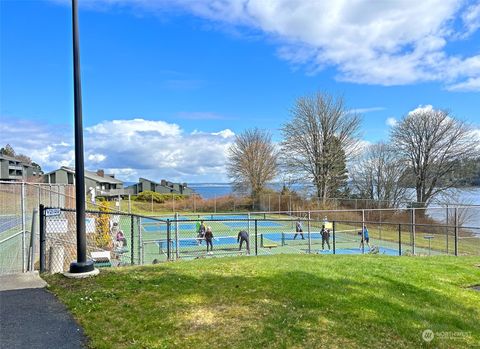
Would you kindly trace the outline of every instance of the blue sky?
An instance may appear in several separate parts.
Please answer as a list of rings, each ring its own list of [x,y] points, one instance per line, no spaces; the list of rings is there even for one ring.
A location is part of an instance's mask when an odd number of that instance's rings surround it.
[[[235,134],[254,126],[271,130],[276,141],[280,140],[279,127],[289,119],[289,111],[297,97],[320,90],[344,95],[348,107],[363,114],[362,137],[367,143],[388,139],[390,124],[421,104],[446,109],[480,129],[479,93],[480,87],[480,2],[445,1],[337,2],[291,1],[183,1],[110,0],[80,1],[80,30],[86,162],[89,169],[105,168],[130,181],[145,176],[154,179],[166,178],[193,182],[226,180],[224,166],[226,151]],[[9,143],[50,170],[61,165],[73,165],[73,121],[71,23],[69,1],[17,1],[1,0],[0,5],[0,119],[1,143]]]

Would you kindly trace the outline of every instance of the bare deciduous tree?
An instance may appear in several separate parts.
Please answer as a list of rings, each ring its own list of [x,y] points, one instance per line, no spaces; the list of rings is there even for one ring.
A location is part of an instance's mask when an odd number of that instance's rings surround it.
[[[271,140],[271,135],[267,132],[255,128],[249,129],[236,136],[234,144],[230,147],[227,162],[227,168],[228,176],[232,179],[235,190],[243,192],[248,191],[254,200],[262,193],[267,182],[273,180],[277,173],[277,166],[278,152]]]
[[[346,110],[343,98],[335,97],[325,93],[316,93],[315,95],[303,97],[298,99],[292,111],[292,120],[282,127],[283,138],[282,147],[282,161],[287,171],[300,180],[306,180],[312,182],[316,189],[317,196],[325,202],[329,194],[335,192],[339,183],[338,178],[345,175],[345,165],[337,162],[347,160],[358,147],[358,134],[360,123],[360,117]],[[337,169],[344,173],[337,173]]]
[[[383,207],[398,207],[402,201],[407,200],[407,186],[405,180],[405,174],[407,167],[405,160],[389,145],[384,143],[377,143],[367,147],[364,152],[353,165],[351,169],[351,174],[352,182],[355,188],[363,198],[381,201]]]
[[[479,141],[466,123],[453,117],[447,111],[428,108],[419,108],[403,117],[401,121],[392,129],[391,136],[392,144],[408,162],[408,166],[412,173],[416,194],[417,205],[422,207],[427,205],[434,197],[450,188],[457,186],[459,179],[453,176],[458,163],[464,160],[478,156],[478,145]]]

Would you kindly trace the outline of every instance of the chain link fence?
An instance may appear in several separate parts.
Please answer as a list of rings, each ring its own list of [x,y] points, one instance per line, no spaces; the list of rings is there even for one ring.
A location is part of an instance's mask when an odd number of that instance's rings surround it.
[[[480,255],[480,227],[459,226],[459,213],[456,207],[456,219],[450,225],[443,222],[430,223],[421,213],[410,211],[406,217],[390,215],[388,221],[370,212],[357,212],[353,215],[335,211],[305,212],[295,216],[261,213],[237,214],[172,215],[159,218],[105,211],[86,211],[87,255],[93,259],[97,267],[117,267],[127,265],[143,265],[183,259],[214,258],[229,256],[254,256],[278,254],[381,254],[396,256],[405,255]],[[44,237],[41,250],[41,271],[56,272],[68,271],[70,262],[76,259],[76,242],[75,211],[67,209],[58,210],[48,208],[42,210],[44,219],[43,226]],[[445,209],[446,221],[449,214]]]
[[[288,253],[334,253],[354,253],[423,254],[480,255],[480,206],[470,205],[456,205],[426,208],[386,208],[354,209],[336,199],[340,208],[298,210],[291,196],[282,196],[278,207],[274,211],[273,196],[263,198],[268,210],[247,212],[252,206],[251,200],[232,197],[231,201],[220,202],[210,199],[208,206],[211,213],[192,212],[190,206],[198,210],[207,206],[199,197],[189,197],[190,204],[175,202],[175,208],[178,212],[151,217],[121,213],[120,209],[127,210],[126,201],[116,206],[117,212],[102,212],[99,206],[88,203],[87,227],[92,237],[97,229],[97,223],[102,215],[107,215],[112,242],[104,246],[93,238],[88,239],[90,250],[97,259],[110,261],[105,265],[146,264],[175,259],[201,258],[234,255]],[[32,213],[41,205],[63,209],[59,218],[50,217],[48,241],[52,243],[45,249],[45,255],[64,255],[62,269],[66,269],[76,254],[74,186],[30,183],[0,182],[0,274],[16,273],[39,267],[39,246],[38,233],[31,235],[31,231],[38,230],[38,222],[32,225]],[[201,220],[212,229],[213,238],[208,250],[205,237],[198,237],[198,226]],[[117,246],[115,226],[125,235],[127,252],[114,251],[113,244]],[[333,226],[330,230],[330,241],[323,241],[320,231],[324,221],[335,222],[335,241],[333,237]],[[373,250],[360,244],[361,238],[358,234],[363,225],[367,225]],[[297,218],[302,222],[304,237],[294,235]],[[243,240],[241,250],[238,234],[242,230],[247,231],[249,239],[248,244]],[[239,211],[223,213],[214,212],[232,205]],[[54,249],[59,245],[63,246],[63,253]],[[55,231],[67,231],[62,234]],[[35,258],[30,260],[32,253]]]
[[[143,264],[142,259],[143,236],[142,238],[143,225],[157,223],[158,228],[162,223],[165,228],[167,223],[159,219],[106,210],[99,211],[87,210],[85,220],[87,248],[87,256],[94,261],[97,267],[114,267]],[[72,209],[54,208],[46,208],[42,205],[40,211],[40,257],[39,268],[41,272],[55,273],[69,271],[70,263],[76,260],[77,255],[76,224],[76,211]]]
[[[30,234],[33,228],[38,232],[38,220],[34,227],[32,223],[33,212],[41,204],[66,208],[75,208],[74,190],[74,186],[70,185],[55,185],[36,183],[10,182],[0,182],[0,275],[23,272],[28,269],[28,256],[33,252],[29,250],[31,245],[36,246],[37,257],[38,255],[38,235],[33,236],[35,241],[31,243]]]

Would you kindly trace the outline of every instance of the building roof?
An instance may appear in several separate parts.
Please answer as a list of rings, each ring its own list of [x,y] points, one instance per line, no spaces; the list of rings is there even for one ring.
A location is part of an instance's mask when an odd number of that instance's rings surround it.
[[[0,159],[5,159],[5,160],[18,162],[23,166],[30,167],[34,167],[33,165],[25,162],[21,160],[14,157],[13,157],[0,153]]]
[[[96,172],[85,170],[85,177],[100,183],[120,184],[123,183],[122,181],[112,177],[108,175],[106,175],[103,177],[96,174]],[[67,172],[75,174],[75,169],[70,167],[62,166],[61,168],[50,172],[45,175],[48,175],[55,172],[59,170],[63,170]]]

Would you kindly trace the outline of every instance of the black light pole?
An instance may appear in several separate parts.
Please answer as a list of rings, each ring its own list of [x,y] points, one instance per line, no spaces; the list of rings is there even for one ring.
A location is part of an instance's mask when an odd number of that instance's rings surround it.
[[[75,158],[76,198],[76,223],[77,245],[77,261],[70,263],[70,273],[84,273],[94,271],[94,266],[93,261],[89,260],[87,262],[86,249],[85,209],[85,189],[84,166],[83,128],[82,123],[82,106],[81,87],[79,45],[78,18],[78,4],[77,0],[72,0],[72,15],[73,37],[73,56],[74,78],[74,107],[75,129]]]

